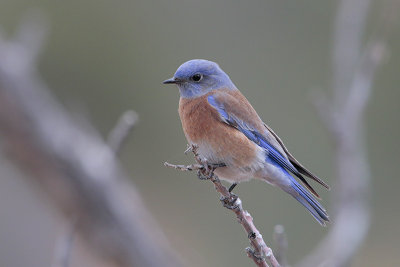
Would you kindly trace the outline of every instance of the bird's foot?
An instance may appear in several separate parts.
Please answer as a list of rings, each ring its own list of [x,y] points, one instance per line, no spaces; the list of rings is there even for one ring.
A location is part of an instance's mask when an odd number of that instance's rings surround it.
[[[237,209],[239,207],[239,203],[237,203],[238,197],[238,196],[234,194],[230,194],[230,197],[227,197],[221,196],[220,200],[225,208],[227,208],[233,210]]]
[[[198,170],[197,175],[200,180],[208,180],[212,178],[214,174],[215,166],[214,168],[211,164],[210,166],[206,161],[203,161],[203,168]]]
[[[208,180],[213,176],[213,172],[211,173],[207,172],[203,167],[203,169],[199,169],[197,172],[197,175],[200,180]]]
[[[224,163],[210,164],[205,160],[203,160],[202,163],[203,168],[198,170],[197,173],[198,178],[201,180],[207,180],[211,179],[214,175],[215,168],[216,169],[220,167],[224,167],[226,166]]]

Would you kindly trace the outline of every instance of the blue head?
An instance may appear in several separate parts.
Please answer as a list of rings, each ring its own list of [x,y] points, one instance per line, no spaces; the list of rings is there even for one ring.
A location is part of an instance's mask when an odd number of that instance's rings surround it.
[[[215,63],[207,60],[199,59],[195,59],[183,63],[176,71],[173,78],[164,81],[163,84],[176,84],[179,88],[181,97],[186,98],[194,98],[206,94],[211,91],[216,89],[225,88],[235,90],[236,88],[226,73]]]

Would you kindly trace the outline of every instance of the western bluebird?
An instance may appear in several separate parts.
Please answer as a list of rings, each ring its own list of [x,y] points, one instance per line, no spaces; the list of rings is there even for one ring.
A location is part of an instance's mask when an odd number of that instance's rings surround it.
[[[319,196],[303,177],[311,178],[329,190],[328,185],[309,171],[291,155],[281,140],[260,118],[252,106],[236,87],[225,72],[215,62],[199,59],[195,59],[186,62],[179,67],[172,78],[164,81],[163,84],[176,84],[180,90],[179,113],[185,135],[189,143],[197,146],[199,156],[209,164],[225,164],[225,167],[216,168],[215,172],[220,178],[236,184],[254,178],[260,179],[280,188],[298,200],[314,217],[323,226],[329,219],[326,209],[314,198]],[[294,175],[299,178],[302,183],[309,189],[307,190],[292,176]]]

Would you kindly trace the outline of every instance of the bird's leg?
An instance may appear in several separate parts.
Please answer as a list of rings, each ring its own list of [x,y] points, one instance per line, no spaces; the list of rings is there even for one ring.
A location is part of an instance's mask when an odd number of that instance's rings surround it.
[[[230,194],[231,193],[233,189],[237,186],[237,183],[233,183],[229,188],[228,190]]]
[[[237,183],[234,183],[228,188],[229,196],[222,196],[220,199],[220,200],[223,204],[223,206],[229,209],[233,210],[237,209],[239,204],[237,203],[238,197],[238,196],[230,192],[237,186]]]

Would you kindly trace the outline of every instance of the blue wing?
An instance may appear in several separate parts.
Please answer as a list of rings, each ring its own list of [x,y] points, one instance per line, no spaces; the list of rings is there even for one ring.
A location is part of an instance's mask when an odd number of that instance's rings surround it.
[[[245,123],[244,121],[239,119],[226,111],[222,103],[218,102],[214,96],[211,95],[207,97],[208,101],[219,113],[224,122],[234,127],[240,131],[249,139],[267,151],[267,157],[272,160],[272,162],[277,164],[287,170],[291,172],[301,179],[312,192],[317,196],[319,195],[311,187],[300,173],[292,164],[292,163],[281,154],[276,147],[269,142],[262,134],[258,132],[253,128]]]
[[[261,147],[267,152],[266,161],[280,168],[287,176],[291,182],[291,189],[282,188],[290,194],[304,206],[306,207],[313,216],[321,225],[325,225],[325,221],[330,221],[326,211],[318,201],[288,173],[289,171],[297,176],[307,187],[313,194],[319,197],[315,191],[308,183],[301,174],[286,157],[283,156],[279,151],[267,138],[245,122],[226,110],[223,103],[219,102],[213,95],[209,95],[207,99],[210,105],[214,107],[218,112],[221,118],[224,122],[240,131],[249,139]]]

